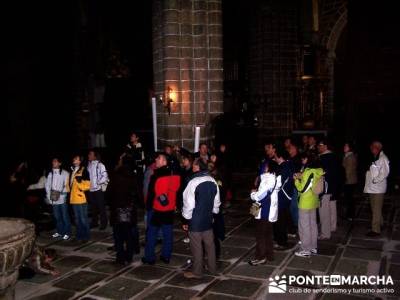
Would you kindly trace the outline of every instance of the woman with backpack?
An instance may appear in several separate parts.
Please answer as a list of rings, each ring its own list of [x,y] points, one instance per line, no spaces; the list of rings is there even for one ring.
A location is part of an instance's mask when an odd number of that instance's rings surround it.
[[[313,254],[317,254],[317,247],[318,229],[316,217],[316,210],[319,206],[319,191],[321,180],[323,180],[323,169],[319,166],[318,161],[314,159],[312,155],[305,153],[301,155],[302,163],[305,167],[304,172],[294,174],[295,186],[299,194],[299,201],[298,205],[299,209],[299,213],[298,230],[301,243],[301,247],[295,254],[296,256],[303,257],[308,257]]]
[[[251,212],[254,216],[256,220],[256,247],[255,258],[249,261],[248,263],[253,266],[264,264],[268,261],[274,261],[273,244],[273,235],[272,233],[273,229],[272,224],[277,221],[278,213],[278,192],[281,186],[280,176],[276,176],[277,165],[274,161],[266,160],[262,165],[261,169],[263,172],[260,177],[260,182],[258,190],[253,190],[250,196],[253,201],[254,201]]]

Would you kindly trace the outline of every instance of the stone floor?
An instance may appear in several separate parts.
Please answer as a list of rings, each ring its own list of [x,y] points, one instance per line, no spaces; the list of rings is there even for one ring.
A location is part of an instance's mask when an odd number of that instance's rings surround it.
[[[319,255],[308,258],[297,258],[293,254],[297,240],[290,240],[293,248],[286,251],[276,252],[275,259],[272,263],[255,267],[248,266],[247,261],[254,252],[254,223],[248,214],[247,183],[252,174],[242,174],[235,177],[239,191],[235,204],[225,212],[227,237],[223,244],[223,253],[218,265],[219,276],[206,275],[203,279],[184,279],[183,274],[190,255],[188,245],[183,243],[184,234],[177,225],[175,231],[174,255],[169,265],[158,263],[153,266],[144,266],[140,261],[141,255],[136,255],[133,263],[125,267],[116,266],[113,262],[115,253],[106,250],[112,243],[111,231],[101,232],[94,231],[90,242],[83,245],[78,245],[72,241],[55,241],[49,238],[50,233],[43,233],[38,239],[39,244],[57,249],[60,256],[54,264],[62,272],[59,277],[36,275],[32,280],[18,281],[16,288],[16,299],[88,299],[191,299],[307,299],[400,299],[400,214],[394,203],[400,202],[400,196],[392,195],[385,198],[384,215],[387,224],[381,239],[369,239],[365,237],[369,224],[370,213],[368,204],[360,197],[358,203],[358,216],[352,223],[339,218],[339,228],[330,241],[319,242]],[[308,274],[391,275],[395,283],[395,294],[387,295],[377,295],[369,294],[345,296],[337,294],[268,294],[268,278],[273,275]],[[143,222],[140,223],[141,239],[143,240]]]

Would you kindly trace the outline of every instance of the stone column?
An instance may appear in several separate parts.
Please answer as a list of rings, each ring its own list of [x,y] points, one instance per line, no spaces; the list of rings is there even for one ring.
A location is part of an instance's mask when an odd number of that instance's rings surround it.
[[[215,117],[223,112],[223,72],[222,49],[222,15],[221,0],[153,0],[153,54],[154,92],[158,99],[162,98],[164,102],[158,101],[157,111],[158,131],[158,142],[160,147],[167,144],[177,144],[190,150],[193,149],[194,142],[195,126],[201,126],[201,142],[209,142],[213,137],[212,123]],[[167,106],[168,98],[172,100],[169,114]]]

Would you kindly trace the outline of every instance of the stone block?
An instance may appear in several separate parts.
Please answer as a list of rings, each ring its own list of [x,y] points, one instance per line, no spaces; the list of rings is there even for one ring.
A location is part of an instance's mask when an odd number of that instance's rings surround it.
[[[233,279],[228,279],[226,280],[222,280],[220,281],[216,284],[211,287],[210,291],[211,291],[224,294],[228,294],[236,296],[251,298],[259,288],[261,284],[262,283],[249,281]]]
[[[182,35],[180,39],[180,43],[179,46],[182,47],[193,47],[193,39],[192,35]]]
[[[219,101],[221,102],[211,102],[209,103],[210,107],[210,113],[222,113],[223,111],[223,101]]]
[[[180,33],[180,27],[178,23],[166,23],[163,28],[165,36],[166,35],[179,35]]]
[[[164,58],[179,58],[179,48],[175,47],[165,47],[164,50]]]
[[[194,47],[194,52],[193,56],[195,59],[198,58],[204,58],[201,60],[205,61],[201,64],[203,65],[197,65],[197,67],[195,63],[195,68],[207,68],[208,66],[207,60],[204,59],[207,57],[208,52],[206,48],[204,47],[196,47],[195,49]]]
[[[209,36],[209,47],[212,48],[222,48],[222,35],[212,35],[214,36]]]
[[[309,258],[303,258],[294,256],[288,265],[288,267],[306,270],[314,270],[322,272],[326,272],[330,263],[331,263],[332,259],[333,258],[321,256],[312,256]]]
[[[222,80],[223,78],[223,73],[222,69],[220,70],[210,70],[208,73],[209,78],[208,76],[208,78],[211,80]]]
[[[165,35],[164,38],[164,46],[167,47],[176,47],[180,45],[180,39],[179,35]]]
[[[223,92],[221,91],[209,91],[208,96],[208,100],[209,98],[210,103],[215,102],[223,102]]]
[[[207,16],[205,11],[194,11],[193,16],[193,24],[199,24],[201,25],[206,24]]]
[[[192,58],[193,56],[193,48],[191,47],[187,47],[189,48],[180,48],[180,57],[183,58]],[[189,60],[186,60],[189,65],[185,68],[189,68],[191,67],[190,62]]]
[[[85,290],[96,283],[106,278],[108,275],[97,273],[85,271],[81,271],[76,273],[70,275],[70,276],[63,279],[54,284],[54,286],[68,290],[77,291],[81,291]]]
[[[175,58],[166,58],[165,60],[164,58],[163,68],[172,69],[178,69],[180,65],[180,60]]]
[[[343,257],[357,259],[371,260],[378,261],[381,259],[381,252],[373,250],[363,249],[357,248],[347,247],[343,255]]]
[[[178,274],[168,281],[167,280],[166,284],[174,286],[182,287],[187,288],[193,288],[200,285],[206,286],[207,285],[213,281],[215,277],[209,276],[203,276],[203,278],[199,279],[186,279],[183,275],[183,273],[178,273]]]
[[[63,290],[55,290],[53,291],[29,298],[29,299],[34,300],[55,300],[53,299],[62,300],[67,300],[73,298],[73,297],[75,293],[71,291]]]
[[[192,30],[193,26],[190,24],[180,24],[180,33],[183,35],[188,34],[192,34]]]
[[[194,25],[193,28],[193,35],[201,35],[205,33],[205,25]]]
[[[247,263],[243,263],[238,266],[231,271],[230,274],[242,276],[251,278],[268,279],[269,277],[273,272],[275,268],[275,267],[263,265],[257,266],[252,266]]]
[[[171,80],[175,81],[179,81],[180,79],[180,73],[179,69],[165,69],[164,72],[164,76],[165,80],[171,81]]]
[[[178,23],[179,21],[179,12],[176,10],[165,9],[163,12],[164,21],[166,24],[171,23]],[[166,1],[164,2],[169,2],[167,1]]]
[[[197,293],[198,292],[190,289],[186,289],[168,286],[164,286],[155,290],[144,298],[142,299],[147,300],[158,300],[162,299],[175,300],[183,300],[192,299]]]
[[[197,48],[198,47],[206,47],[208,46],[207,41],[207,40],[206,36],[202,36],[204,35],[200,36],[194,36],[193,39],[193,47]]]
[[[222,22],[222,15],[221,11],[210,11],[208,14],[208,24],[221,24]]]
[[[143,291],[149,284],[144,282],[123,278],[116,278],[93,292],[92,293],[93,295],[108,299],[113,299],[117,300],[124,299],[129,299],[133,297]]]
[[[222,70],[223,68],[223,60],[221,59],[210,59],[209,62],[209,68],[212,69]]]

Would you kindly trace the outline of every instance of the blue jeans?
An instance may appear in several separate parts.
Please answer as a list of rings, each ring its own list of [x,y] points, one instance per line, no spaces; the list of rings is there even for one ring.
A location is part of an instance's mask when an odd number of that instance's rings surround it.
[[[76,239],[79,240],[89,240],[90,238],[90,230],[88,216],[88,207],[87,203],[83,203],[85,204],[72,204],[72,207],[74,212],[76,227]]]
[[[293,222],[296,227],[298,226],[299,217],[298,200],[299,194],[298,196],[298,192],[295,188],[290,205],[290,211],[292,219]]]
[[[146,261],[150,262],[154,262],[156,259],[155,252],[155,248],[157,241],[158,234],[160,230],[162,231],[163,239],[161,254],[165,259],[170,259],[172,253],[173,237],[173,224],[163,224],[159,227],[151,224],[152,211],[147,211],[147,227],[146,238],[145,253],[145,257]]]
[[[68,207],[66,203],[62,204],[52,205],[53,210],[53,214],[56,222],[56,226],[57,232],[61,235],[71,235],[71,227],[69,215],[68,211]]]

